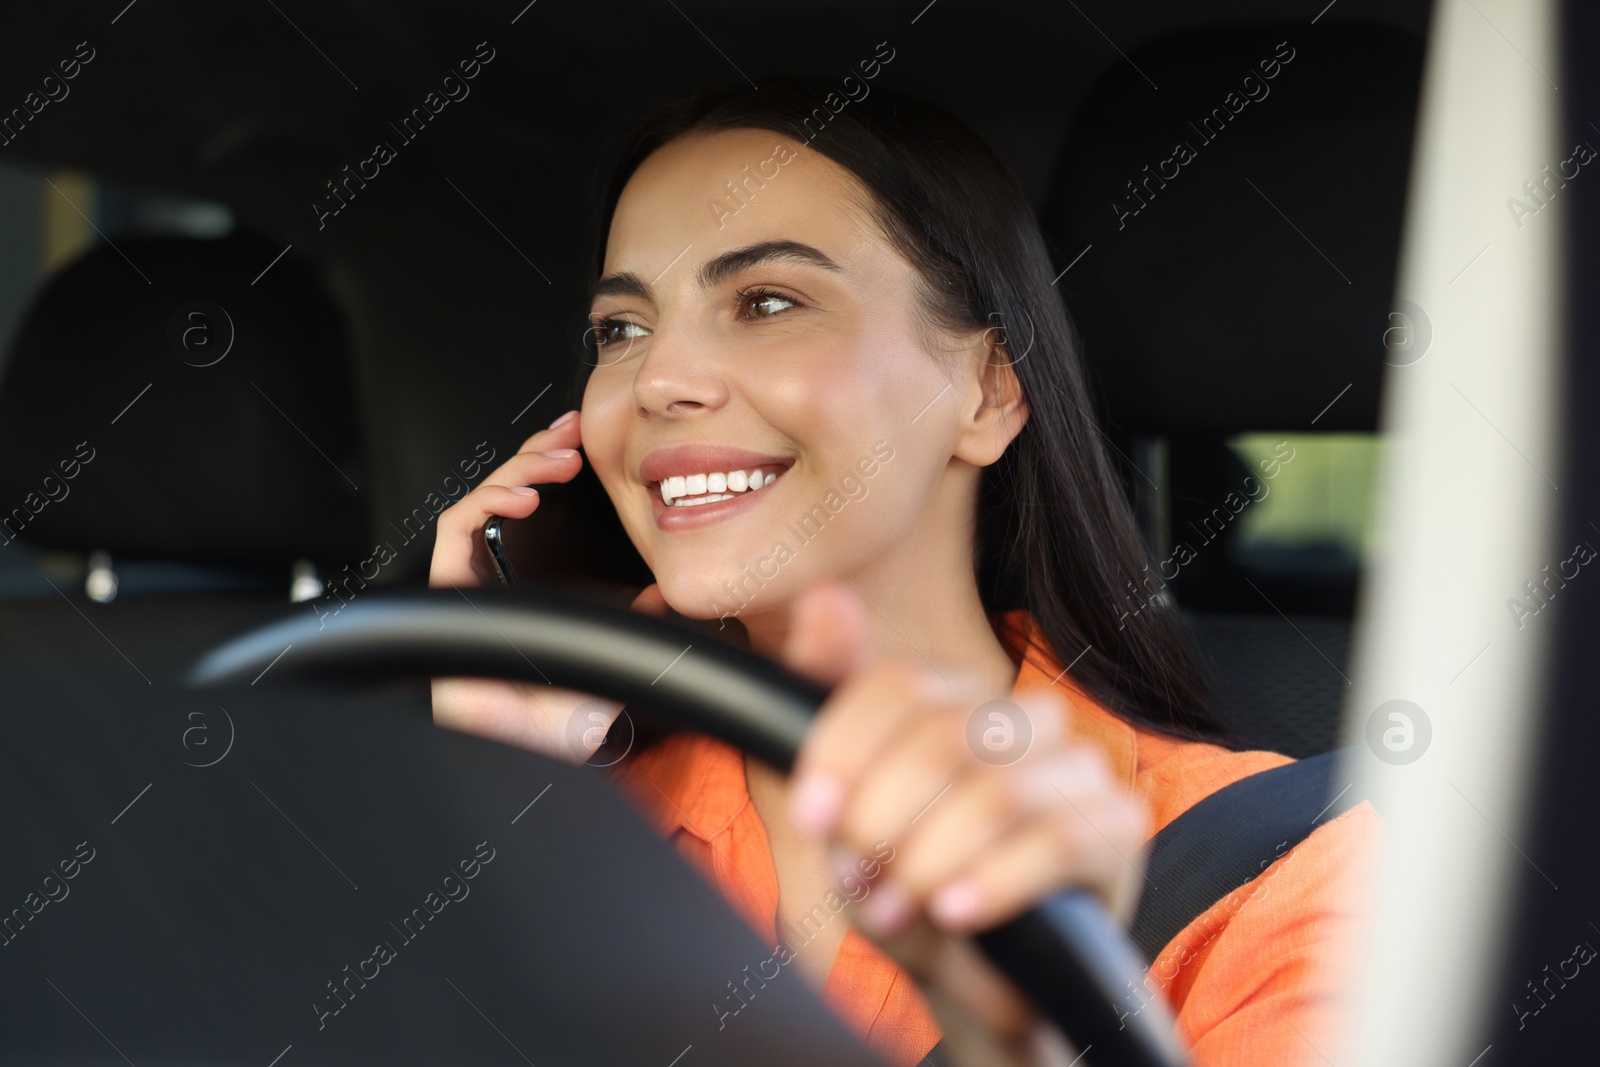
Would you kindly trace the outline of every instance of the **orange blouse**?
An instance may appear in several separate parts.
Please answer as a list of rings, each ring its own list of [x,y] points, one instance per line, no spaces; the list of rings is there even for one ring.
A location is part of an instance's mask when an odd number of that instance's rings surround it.
[[[1301,845],[1287,851],[1258,876],[1197,918],[1162,949],[1145,974],[1145,991],[1130,990],[1123,1010],[1134,1014],[1149,997],[1164,993],[1197,1067],[1276,1067],[1304,1060],[1329,1061],[1341,1005],[1342,950],[1357,936],[1368,863],[1375,855],[1381,822],[1365,801],[1317,828]],[[618,766],[614,775],[657,825],[769,943],[777,944],[778,885],[765,828],[747,792],[742,753],[726,744],[695,732],[675,734]],[[1211,744],[1183,741],[1132,725],[1093,702],[1066,679],[1028,613],[1018,610],[990,617],[997,634],[1019,670],[1015,691],[1058,684],[1071,709],[1067,733],[1103,748],[1115,779],[1145,797],[1155,833],[1202,798],[1247,775],[1289,762],[1288,757],[1264,751],[1232,752]],[[894,1064],[912,1067],[935,1045],[942,1032],[913,979],[853,927],[847,932],[822,989],[823,999],[867,1045]]]

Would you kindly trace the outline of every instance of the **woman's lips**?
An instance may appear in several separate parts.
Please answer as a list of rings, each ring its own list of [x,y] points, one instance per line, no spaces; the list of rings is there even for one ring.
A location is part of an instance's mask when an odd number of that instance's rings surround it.
[[[638,469],[638,476],[645,484],[654,487],[665,478],[767,467],[780,472],[794,462],[793,457],[775,454],[763,454],[732,445],[721,445],[707,441],[703,443],[659,448],[645,456]]]
[[[706,503],[688,503],[668,505],[663,499],[658,485],[647,486],[646,491],[650,494],[653,514],[658,528],[667,532],[695,529],[736,516],[755,507],[779,485],[787,468],[780,465],[765,465],[759,468],[763,475],[763,486],[758,489],[748,488],[742,492],[723,494],[725,498]]]
[[[692,529],[735,516],[757,505],[757,500],[772,491],[797,459],[793,456],[757,452],[730,444],[718,444],[708,440],[700,443],[659,448],[648,453],[640,463],[638,474],[651,498],[651,506],[659,529],[667,531]]]

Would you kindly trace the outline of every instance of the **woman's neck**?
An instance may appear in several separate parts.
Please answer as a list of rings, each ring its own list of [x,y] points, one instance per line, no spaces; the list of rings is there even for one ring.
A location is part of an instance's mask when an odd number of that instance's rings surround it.
[[[972,581],[955,590],[924,581],[908,581],[900,576],[887,576],[877,581],[860,575],[850,581],[867,604],[869,657],[874,660],[896,658],[927,664],[943,677],[955,672],[980,677],[995,696],[1009,696],[1019,673],[988,621],[978,590]],[[751,648],[776,659],[788,636],[789,611],[785,608],[741,617]]]

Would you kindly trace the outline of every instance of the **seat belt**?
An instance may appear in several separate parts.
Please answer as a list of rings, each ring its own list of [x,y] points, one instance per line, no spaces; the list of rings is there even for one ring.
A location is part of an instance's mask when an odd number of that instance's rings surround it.
[[[1205,797],[1168,824],[1153,838],[1147,863],[1145,889],[1128,934],[1146,961],[1154,961],[1162,948],[1205,911],[1259,875],[1319,827],[1360,801],[1350,776],[1336,777],[1347,750],[1335,750],[1249,775]]]
[[[1160,950],[1195,919],[1231,893],[1252,880],[1316,829],[1353,806],[1360,798],[1348,777],[1342,784],[1334,777],[1347,750],[1336,750],[1249,775],[1205,797],[1164,827],[1152,840],[1146,872],[1146,886],[1128,935],[1146,961],[1153,961]],[[942,1038],[917,1067],[947,1067],[948,1057]]]

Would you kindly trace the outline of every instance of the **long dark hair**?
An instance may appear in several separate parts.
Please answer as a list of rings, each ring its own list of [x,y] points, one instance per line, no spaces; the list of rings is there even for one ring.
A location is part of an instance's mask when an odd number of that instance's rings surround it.
[[[688,133],[761,128],[797,138],[852,173],[872,195],[874,215],[890,243],[918,270],[925,312],[932,322],[957,332],[999,327],[1031,415],[1017,437],[981,478],[976,533],[978,584],[988,613],[1023,607],[1033,615],[1051,652],[1091,698],[1122,717],[1178,736],[1230,743],[1210,697],[1186,626],[1171,603],[1161,599],[1131,619],[1127,605],[1143,602],[1149,558],[1104,445],[1079,356],[1079,339],[1051,279],[1055,276],[1037,221],[1014,177],[975,133],[944,110],[875,85],[862,99],[847,98],[822,79],[794,76],[770,80],[758,90],[736,87],[693,96],[647,113],[627,130],[615,147],[601,200],[592,278],[599,279],[611,218],[627,180],[653,151]],[[585,361],[577,370],[577,396],[590,369]]]

